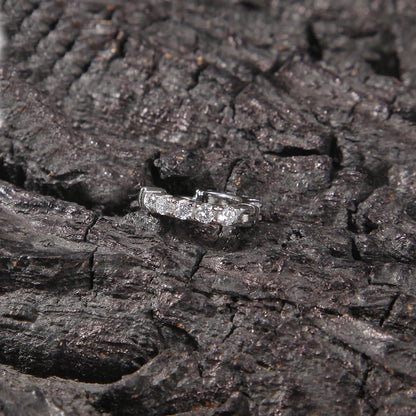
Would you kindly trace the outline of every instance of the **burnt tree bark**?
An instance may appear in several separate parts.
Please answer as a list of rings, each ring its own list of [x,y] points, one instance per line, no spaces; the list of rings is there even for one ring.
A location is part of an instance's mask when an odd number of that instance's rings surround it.
[[[2,0],[2,21],[7,43],[3,51],[1,69],[0,214],[0,413],[6,415],[330,415],[416,415],[416,128],[416,9],[412,0],[300,1],[114,1]],[[142,185],[162,186],[176,195],[191,195],[197,187],[257,197],[263,202],[263,221],[254,227],[230,231],[152,216],[137,208],[137,194]]]

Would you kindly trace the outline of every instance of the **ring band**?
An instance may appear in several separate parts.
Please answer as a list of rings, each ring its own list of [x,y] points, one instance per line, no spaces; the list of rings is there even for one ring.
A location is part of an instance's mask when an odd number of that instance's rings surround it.
[[[189,197],[183,196],[179,197],[168,194],[165,189],[157,187],[144,187],[140,189],[139,198],[139,205],[152,213],[184,220],[196,221],[203,224],[215,224],[223,226],[235,226],[248,227],[253,225],[260,220],[260,211],[261,205],[258,200],[219,192],[197,190],[194,197]]]

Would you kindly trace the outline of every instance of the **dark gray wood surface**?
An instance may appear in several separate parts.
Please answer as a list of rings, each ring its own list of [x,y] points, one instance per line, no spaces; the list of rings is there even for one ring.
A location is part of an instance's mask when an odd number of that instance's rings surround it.
[[[1,17],[7,42],[2,54],[1,75],[0,196],[0,415],[285,415],[416,415],[416,8],[413,0],[341,0],[113,1],[3,0]],[[192,195],[197,187],[259,198],[263,204],[263,221],[250,229],[228,230],[152,216],[138,208],[137,195],[141,185],[161,186],[176,195]]]

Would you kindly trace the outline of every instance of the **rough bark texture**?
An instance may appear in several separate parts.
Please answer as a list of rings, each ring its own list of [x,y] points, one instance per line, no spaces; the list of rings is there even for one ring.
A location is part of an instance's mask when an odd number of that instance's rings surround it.
[[[416,8],[413,0],[339,0],[117,1],[2,0],[3,28],[7,38],[1,70],[0,216],[0,414],[9,415],[298,415],[416,415]],[[151,216],[137,207],[137,193],[142,185],[158,185],[177,195],[191,195],[197,187],[261,198],[264,221],[249,229],[225,230]]]

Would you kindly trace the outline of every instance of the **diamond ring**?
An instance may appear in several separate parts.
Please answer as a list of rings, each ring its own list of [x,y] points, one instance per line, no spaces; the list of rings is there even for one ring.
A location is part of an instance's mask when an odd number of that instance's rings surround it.
[[[144,187],[140,189],[139,198],[139,205],[152,213],[184,220],[195,221],[204,224],[215,224],[223,226],[237,226],[246,227],[251,226],[260,220],[260,211],[261,205],[258,200],[219,192],[197,190],[194,197],[179,196],[174,196],[167,193],[165,189],[157,187]]]

